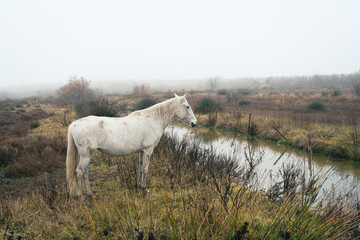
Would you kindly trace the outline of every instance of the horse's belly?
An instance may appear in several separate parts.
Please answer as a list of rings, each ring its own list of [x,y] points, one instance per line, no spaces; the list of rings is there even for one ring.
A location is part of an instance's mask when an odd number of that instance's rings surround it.
[[[113,156],[121,156],[130,154],[136,151],[131,151],[128,149],[114,149],[102,148],[98,148],[98,150],[102,153]]]
[[[100,152],[113,156],[121,156],[130,154],[141,150],[142,148],[141,143],[139,142],[134,142],[130,145],[128,141],[117,139],[117,141],[106,141],[101,144],[99,144],[98,149]]]

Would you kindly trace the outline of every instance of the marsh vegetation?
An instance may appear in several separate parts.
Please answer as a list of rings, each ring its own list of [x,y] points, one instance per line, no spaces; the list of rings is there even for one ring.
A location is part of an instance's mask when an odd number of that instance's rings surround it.
[[[358,196],[353,194],[351,185],[336,194],[332,191],[322,192],[324,182],[331,172],[319,171],[309,176],[302,165],[289,163],[281,165],[278,172],[272,172],[272,185],[265,184],[265,177],[257,170],[264,158],[249,146],[242,150],[243,161],[239,161],[239,155],[229,156],[221,154],[210,148],[203,148],[194,138],[181,138],[169,132],[163,136],[151,159],[148,183],[150,194],[144,194],[137,185],[138,154],[121,157],[111,157],[96,152],[90,168],[90,178],[92,189],[95,195],[82,201],[69,197],[64,168],[66,146],[65,137],[68,124],[80,116],[74,104],[55,100],[31,99],[27,100],[1,102],[1,141],[0,158],[1,164],[0,187],[1,191],[0,210],[0,233],[3,238],[40,239],[349,239],[359,237]],[[197,111],[197,117],[202,125],[254,140],[269,139],[280,145],[301,149],[306,154],[322,154],[345,160],[357,160],[359,156],[359,99],[347,89],[341,90],[335,97],[332,89],[283,91],[282,90],[223,90],[219,95],[215,91],[188,94],[188,101],[196,109],[201,109],[205,101],[205,112]],[[146,94],[140,97],[141,87],[135,92],[140,96],[101,96],[107,100],[94,107],[107,110],[109,106],[116,106],[122,114],[133,111],[144,96],[148,97],[148,88],[144,87]],[[310,110],[305,107],[313,102],[322,102],[327,108]],[[160,101],[169,97],[167,93],[159,93],[152,97]],[[91,108],[93,99],[85,99],[84,106]],[[210,102],[214,107],[206,107]],[[94,113],[83,111],[85,115]]]

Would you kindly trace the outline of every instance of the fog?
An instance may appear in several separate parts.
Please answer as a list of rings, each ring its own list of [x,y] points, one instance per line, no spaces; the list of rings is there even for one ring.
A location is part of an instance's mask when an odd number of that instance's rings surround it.
[[[348,75],[342,74],[335,74],[331,75],[292,76],[275,77],[255,78],[248,77],[246,78],[224,78],[220,76],[213,76],[217,81],[216,90],[224,89],[228,90],[245,89],[292,89],[321,89],[325,88],[330,89],[335,89],[352,88]],[[138,86],[144,84],[150,87],[152,93],[171,91],[184,91],[188,92],[209,90],[209,78],[204,78],[200,79],[185,79],[168,81],[166,80],[130,80],[114,81],[90,81],[91,88],[104,95],[119,95],[130,94],[134,86]],[[0,100],[25,98],[34,96],[41,97],[51,97],[56,96],[56,91],[67,82],[60,83],[38,84],[31,85],[27,84],[14,87],[3,88],[0,92]]]
[[[66,83],[70,76],[83,76],[94,84],[104,88],[106,92],[127,92],[137,83],[147,83],[159,89],[174,88],[198,89],[203,87],[207,77],[222,76],[225,89],[232,83],[244,87],[252,85],[255,78],[260,86],[263,79],[273,76],[299,76],[341,74],[346,74],[356,71],[360,68],[360,14],[360,1],[348,0],[290,1],[286,0],[264,1],[167,1],[163,0],[147,1],[56,1],[20,1],[0,1],[0,91],[3,96],[46,95],[54,92],[56,88]]]

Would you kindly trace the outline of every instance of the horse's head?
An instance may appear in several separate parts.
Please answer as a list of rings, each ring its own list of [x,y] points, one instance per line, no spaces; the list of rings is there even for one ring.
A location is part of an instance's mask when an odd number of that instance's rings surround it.
[[[186,124],[190,125],[191,127],[195,127],[197,123],[197,120],[193,112],[186,99],[186,94],[183,96],[179,96],[175,94],[175,98],[178,100],[180,105],[176,113],[176,115],[177,119]]]

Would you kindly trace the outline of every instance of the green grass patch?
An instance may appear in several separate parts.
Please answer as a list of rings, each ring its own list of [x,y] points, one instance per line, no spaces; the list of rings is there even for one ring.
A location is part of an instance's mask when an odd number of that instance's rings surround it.
[[[240,106],[249,105],[251,104],[251,101],[247,100],[242,100],[238,102],[239,107]]]
[[[313,102],[305,106],[305,110],[310,111],[325,111],[326,109],[326,107],[324,103],[316,101],[313,101]]]
[[[30,126],[30,129],[34,129],[39,127],[40,126],[40,122],[38,121],[33,121],[35,122],[31,122],[29,126]]]
[[[117,116],[119,109],[115,103],[108,100],[104,98],[100,98],[96,100],[86,101],[85,101],[75,104],[75,111],[78,116],[81,117],[90,116],[88,115],[101,116],[113,117]]]
[[[216,102],[210,98],[204,98],[202,99],[201,99],[195,108],[196,111],[200,113],[204,114],[212,112],[221,111],[223,108],[223,106],[219,103]]]
[[[141,99],[135,106],[135,110],[140,110],[145,109],[156,104],[158,102],[155,99],[151,98],[143,98],[145,99]]]

